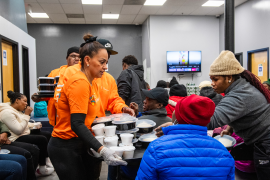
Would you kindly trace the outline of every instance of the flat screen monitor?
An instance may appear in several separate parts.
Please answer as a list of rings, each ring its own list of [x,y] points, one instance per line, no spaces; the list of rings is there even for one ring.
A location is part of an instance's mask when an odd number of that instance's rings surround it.
[[[201,72],[201,68],[202,52],[200,51],[167,51],[167,73],[180,73]]]

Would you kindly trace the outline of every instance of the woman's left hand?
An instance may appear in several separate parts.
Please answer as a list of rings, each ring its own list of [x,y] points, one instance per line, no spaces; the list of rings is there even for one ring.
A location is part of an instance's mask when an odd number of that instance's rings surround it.
[[[123,107],[122,112],[125,113],[126,113],[132,116],[135,116],[135,113],[133,109],[127,107]]]
[[[6,142],[8,139],[7,133],[3,133],[1,134],[0,135],[0,144],[6,144]]]

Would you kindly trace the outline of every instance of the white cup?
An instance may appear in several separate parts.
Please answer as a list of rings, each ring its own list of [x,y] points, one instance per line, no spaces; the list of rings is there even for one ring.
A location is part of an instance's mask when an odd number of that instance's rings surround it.
[[[95,136],[96,139],[103,145],[104,145],[104,136]]]
[[[96,158],[97,157],[101,157],[101,155],[97,152],[91,148],[90,149]]]
[[[92,129],[94,132],[96,136],[104,136],[104,129],[105,125],[103,124],[96,124],[98,125],[94,125],[92,128]]]
[[[126,147],[122,147],[124,148],[123,157],[125,159],[132,159],[134,155],[135,147],[133,146],[124,146]]]
[[[120,135],[122,142],[123,145],[132,145],[132,141],[134,136],[133,134],[123,133],[124,134],[120,134]]]
[[[34,124],[34,128],[32,129],[40,129],[41,127],[41,122],[37,122],[35,123]]]
[[[116,126],[106,126],[104,127],[105,135],[106,137],[110,137],[115,135],[116,130]]]
[[[118,137],[114,137],[116,136],[112,137],[108,137],[104,139],[105,146],[108,148],[115,146],[117,146],[118,142]]]
[[[122,157],[124,151],[125,150],[121,147],[114,146],[109,148],[114,151],[115,151],[115,152],[118,156]]]

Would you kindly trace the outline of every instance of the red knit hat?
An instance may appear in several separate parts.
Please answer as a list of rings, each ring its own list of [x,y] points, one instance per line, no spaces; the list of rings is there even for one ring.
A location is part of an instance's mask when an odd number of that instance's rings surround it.
[[[215,110],[215,106],[214,102],[210,99],[206,97],[196,95],[192,95],[185,98],[178,102],[175,108],[175,115],[177,120],[179,124],[190,124],[203,126],[207,126],[207,125],[210,121],[210,120],[213,115]]]

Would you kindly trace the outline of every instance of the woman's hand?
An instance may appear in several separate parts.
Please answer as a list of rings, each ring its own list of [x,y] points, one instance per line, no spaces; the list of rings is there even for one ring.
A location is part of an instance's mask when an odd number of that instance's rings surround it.
[[[27,108],[25,110],[25,115],[30,115],[33,110],[33,108],[29,106],[27,106]]]
[[[105,161],[107,165],[113,166],[124,165],[126,166],[127,164],[127,162],[122,160],[122,158],[117,155],[114,151],[106,147],[103,146],[98,150],[100,154],[104,159],[104,161]]]
[[[131,102],[129,107],[134,110],[136,116],[138,116],[138,104],[134,102]]]
[[[135,114],[134,110],[128,107],[123,107],[122,112],[125,113],[126,113],[132,116],[135,116]]]
[[[154,129],[156,132],[156,136],[159,137],[163,136],[164,134],[162,130],[162,127],[166,127],[174,124],[171,122],[167,122],[169,123],[165,123],[159,126],[155,129]]]
[[[8,142],[8,137],[7,133],[4,133],[0,134],[0,144],[6,144],[7,140]]]
[[[233,128],[232,128],[229,126],[227,126],[226,129],[221,132],[220,136],[222,137],[223,135],[227,135],[231,136],[233,132]]]

